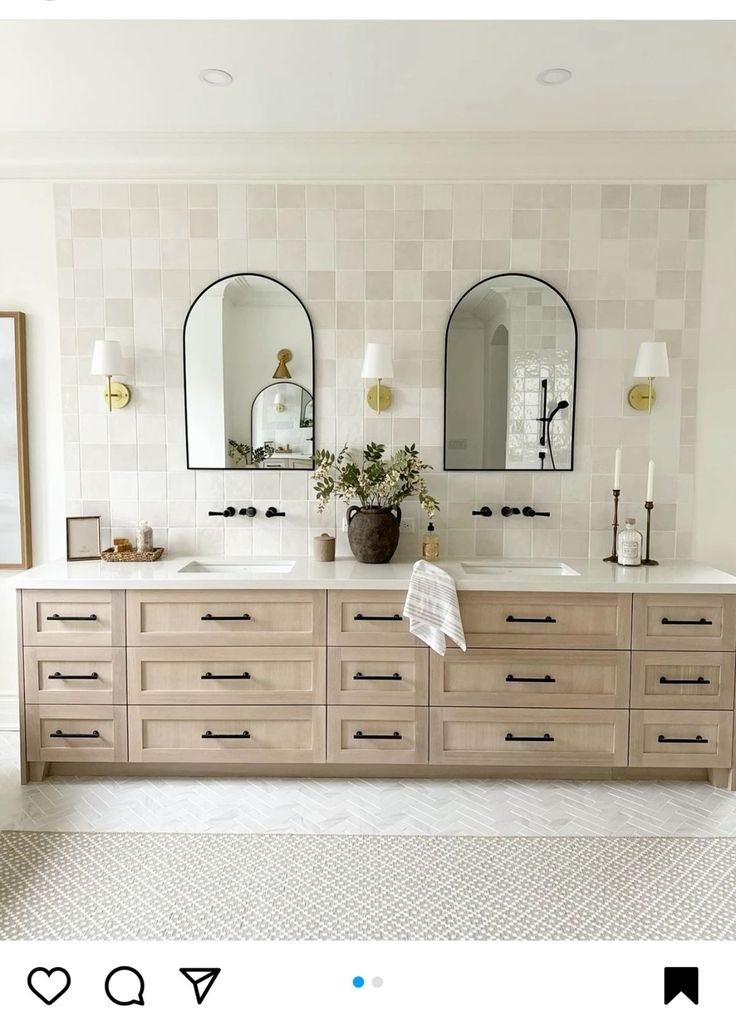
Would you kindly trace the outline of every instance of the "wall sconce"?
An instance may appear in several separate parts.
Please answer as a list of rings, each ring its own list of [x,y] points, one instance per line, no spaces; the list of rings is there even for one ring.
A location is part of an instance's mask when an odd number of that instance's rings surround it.
[[[107,381],[104,394],[108,410],[126,407],[130,400],[130,390],[124,383],[112,380],[114,372],[121,372],[124,368],[124,363],[120,343],[114,340],[95,340],[90,371],[91,375],[100,375],[106,377]]]
[[[277,352],[277,358],[279,362],[276,370],[272,376],[275,379],[291,379],[291,375],[286,364],[293,360],[293,353],[288,349],[282,349]]]
[[[375,380],[376,384],[369,389],[366,396],[368,405],[379,413],[389,408],[392,400],[392,394],[389,388],[380,383],[384,378],[392,378],[394,374],[392,351],[391,346],[377,343],[366,343],[364,359],[361,376],[366,380]]]
[[[280,413],[284,412],[285,408],[286,408],[283,399],[282,393],[279,391],[275,393],[274,400],[274,408],[275,412]]]
[[[637,410],[651,410],[656,397],[652,382],[655,377],[669,377],[669,365],[667,347],[667,343],[663,341],[656,342],[642,342],[639,348],[633,377],[642,378],[647,378],[647,384],[639,383],[633,385],[628,394],[628,401],[631,407]]]

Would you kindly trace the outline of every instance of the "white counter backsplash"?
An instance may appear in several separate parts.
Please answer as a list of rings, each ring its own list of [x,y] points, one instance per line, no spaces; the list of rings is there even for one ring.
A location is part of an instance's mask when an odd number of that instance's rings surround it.
[[[206,284],[226,273],[247,271],[273,274],[299,294],[310,312],[316,332],[316,446],[332,448],[374,440],[397,446],[415,441],[435,471],[429,483],[442,508],[435,521],[443,555],[524,557],[605,556],[610,552],[610,488],[615,446],[623,447],[622,516],[642,517],[647,458],[653,457],[657,470],[653,555],[660,559],[689,557],[693,492],[695,408],[706,187],[699,185],[595,183],[299,184],[82,182],[55,186],[61,337],[67,514],[100,514],[105,547],[113,534],[132,535],[141,518],[153,525],[156,543],[179,553],[308,556],[311,536],[337,530],[339,553],[348,553],[340,512],[318,513],[306,472],[186,471],[182,371],[182,325],[191,300]],[[571,473],[442,473],[443,333],[452,304],[474,281],[508,269],[542,276],[568,297],[579,326],[575,470]],[[673,376],[657,385],[658,399],[651,416],[628,409],[625,401],[638,344],[651,339],[668,341]],[[131,406],[107,415],[100,380],[89,376],[92,341],[105,336],[120,339],[130,363]],[[392,409],[378,417],[365,408],[360,370],[365,340],[392,342],[395,360]],[[416,520],[417,534],[402,533],[397,559],[414,559],[424,522],[415,503],[403,509]],[[501,518],[503,503],[551,511],[549,519]],[[255,504],[256,519],[209,517],[208,510]],[[473,518],[470,511],[486,503],[495,511],[491,519]],[[274,503],[287,512],[284,519],[264,519],[265,509]],[[267,237],[252,235],[256,226],[277,228]]]

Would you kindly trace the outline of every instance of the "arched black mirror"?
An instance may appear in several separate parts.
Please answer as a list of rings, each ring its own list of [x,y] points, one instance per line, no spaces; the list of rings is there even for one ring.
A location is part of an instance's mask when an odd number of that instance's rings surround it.
[[[294,292],[276,279],[262,274],[241,273],[220,278],[203,290],[190,307],[184,326],[185,415],[188,468],[200,469],[253,468],[312,469],[314,448],[314,341],[312,324],[306,308]]]
[[[445,411],[444,466],[446,470],[572,470],[573,462],[577,329],[572,310],[562,294],[542,279],[525,274],[504,274],[490,277],[471,287],[454,306],[447,326],[445,361]]]

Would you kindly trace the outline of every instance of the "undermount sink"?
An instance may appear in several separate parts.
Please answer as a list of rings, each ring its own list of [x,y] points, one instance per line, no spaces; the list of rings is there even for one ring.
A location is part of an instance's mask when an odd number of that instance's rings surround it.
[[[489,559],[485,561],[471,562],[463,562],[461,566],[465,574],[479,576],[500,576],[498,575],[529,577],[563,576],[579,576],[579,572],[563,562],[551,561]]]
[[[178,570],[180,574],[204,574],[252,576],[279,574],[286,574],[292,571],[295,562],[269,562],[229,561],[217,561],[209,562],[193,560]]]

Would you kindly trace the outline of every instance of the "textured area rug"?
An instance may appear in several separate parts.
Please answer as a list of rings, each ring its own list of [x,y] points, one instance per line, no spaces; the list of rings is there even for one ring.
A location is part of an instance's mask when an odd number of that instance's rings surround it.
[[[383,940],[490,939],[554,939],[679,940],[736,938],[736,840],[720,838],[507,838],[402,836],[79,833],[0,832],[0,939],[194,940],[347,939]]]

